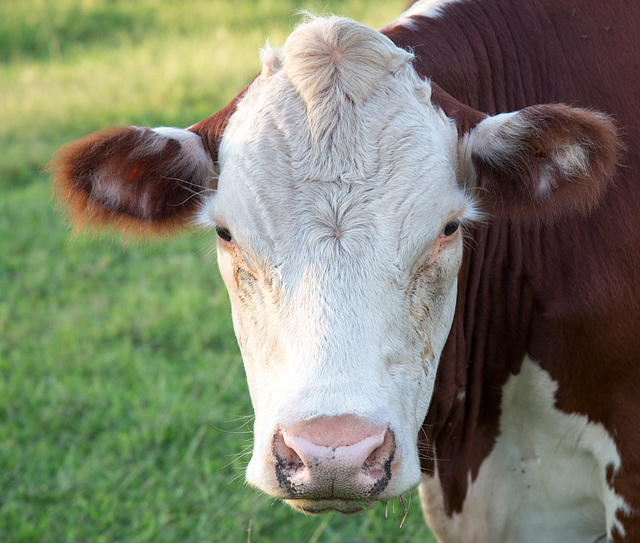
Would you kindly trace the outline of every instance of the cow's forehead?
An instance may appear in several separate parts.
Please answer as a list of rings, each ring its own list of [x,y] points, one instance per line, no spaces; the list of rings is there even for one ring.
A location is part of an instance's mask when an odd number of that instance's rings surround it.
[[[231,229],[238,240],[269,239],[275,252],[288,252],[293,248],[337,245],[348,255],[367,250],[378,250],[380,242],[399,254],[406,247],[417,249],[435,238],[447,220],[464,217],[469,210],[469,199],[456,182],[457,130],[440,110],[431,105],[429,83],[419,79],[413,70],[408,53],[375,38],[367,46],[380,49],[378,55],[392,58],[373,75],[365,57],[332,78],[330,87],[323,89],[320,81],[300,82],[298,72],[305,71],[290,61],[287,55],[296,56],[296,63],[305,64],[305,55],[286,46],[282,52],[267,52],[262,75],[256,81],[230,120],[220,150],[220,175],[217,193],[206,210],[209,222],[220,223]],[[358,79],[360,88],[341,90],[341,79]],[[364,88],[368,76],[371,88]]]
[[[447,220],[465,216],[469,206],[468,197],[455,181],[455,152],[449,140],[418,126],[410,127],[403,117],[380,119],[380,129],[373,140],[363,140],[362,145],[332,150],[347,162],[349,156],[358,154],[359,166],[329,173],[330,165],[323,169],[318,163],[330,162],[326,155],[318,155],[305,138],[305,125],[292,125],[290,131],[276,130],[269,127],[243,126],[237,132],[256,129],[255,138],[235,140],[236,133],[230,132],[221,153],[221,172],[211,217],[212,221],[228,227],[237,239],[248,236],[266,237],[280,244],[285,251],[287,245],[300,246],[300,238],[305,237],[308,242],[338,236],[344,248],[351,240],[360,248],[372,248],[371,236],[383,236],[387,245],[410,244],[413,238],[432,241]]]

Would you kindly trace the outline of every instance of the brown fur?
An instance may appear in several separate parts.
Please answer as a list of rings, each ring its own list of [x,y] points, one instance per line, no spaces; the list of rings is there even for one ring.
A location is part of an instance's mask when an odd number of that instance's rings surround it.
[[[222,137],[224,131],[230,117],[236,110],[238,103],[246,93],[250,85],[248,85],[236,96],[232,99],[230,103],[217,113],[201,121],[188,129],[201,136],[205,147],[211,156],[213,161],[217,163],[218,157],[218,150]]]
[[[459,137],[462,137],[467,134],[480,122],[487,117],[487,115],[468,106],[460,102],[445,91],[435,82],[431,81],[432,93],[431,98],[433,103],[442,109],[449,118],[454,120],[457,128]]]
[[[206,187],[206,180],[193,168],[185,168],[184,161],[180,161],[181,145],[177,140],[168,138],[158,145],[149,145],[163,137],[145,128],[128,127],[106,129],[62,148],[49,168],[57,174],[54,184],[54,195],[65,210],[77,231],[86,229],[99,231],[105,228],[114,229],[134,238],[166,235],[190,222],[199,202],[198,193]],[[110,191],[118,191],[118,202],[107,197]]]
[[[492,114],[532,107],[526,114],[531,122],[537,119],[546,136],[510,168],[474,157],[480,180],[498,199],[485,198],[486,208],[498,216],[472,231],[460,273],[456,316],[441,361],[434,395],[419,444],[424,455],[423,469],[430,473],[435,467],[429,459],[436,451],[447,513],[461,512],[468,487],[468,473],[474,480],[499,433],[501,389],[509,376],[518,372],[525,353],[531,354],[559,385],[555,406],[569,413],[579,413],[606,427],[617,443],[623,469],[609,483],[634,511],[640,511],[640,344],[640,251],[636,242],[640,237],[640,184],[636,178],[640,169],[638,104],[640,73],[638,33],[634,26],[640,18],[640,3],[630,0],[613,3],[599,2],[476,0],[447,4],[436,19],[414,18],[414,26],[388,27],[383,31],[399,45],[415,50],[417,70],[470,110],[448,103],[444,110],[457,109],[462,135],[478,123],[478,112]],[[528,189],[535,171],[545,167],[554,145],[567,139],[565,106],[537,106],[553,102],[597,109],[613,117],[621,128],[626,154],[612,184],[605,182],[621,149],[605,116],[600,123],[586,123],[577,136],[600,142],[589,150],[595,161],[595,175],[563,179],[550,200],[537,203]],[[612,541],[640,541],[640,515],[621,518],[628,539],[616,533]],[[581,124],[581,112],[572,110],[572,121]],[[552,121],[546,113],[560,113]],[[530,221],[532,214],[546,220]]]
[[[200,193],[216,189],[216,178],[212,170],[207,178],[185,157],[179,141],[159,135],[147,128],[123,127],[102,130],[60,149],[48,168],[55,176],[53,195],[72,223],[76,232],[112,230],[120,232],[123,237],[136,239],[165,237],[174,234],[191,223],[201,201]],[[237,103],[246,91],[248,86],[222,110],[188,129],[200,136],[204,147],[215,163],[218,157],[218,147],[229,118],[235,111]],[[118,193],[119,201],[115,202],[101,197],[97,178]]]

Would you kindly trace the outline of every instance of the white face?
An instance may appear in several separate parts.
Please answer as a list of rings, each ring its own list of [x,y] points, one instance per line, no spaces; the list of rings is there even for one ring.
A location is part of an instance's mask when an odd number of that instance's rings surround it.
[[[416,441],[432,396],[439,356],[448,335],[455,307],[457,274],[462,259],[463,233],[455,225],[472,217],[473,207],[456,181],[457,129],[429,104],[429,86],[411,77],[387,76],[351,119],[343,113],[329,144],[319,139],[306,115],[306,107],[284,70],[267,65],[229,122],[220,151],[220,175],[217,192],[204,207],[202,219],[210,225],[224,228],[233,240],[218,240],[219,266],[231,297],[235,329],[243,357],[256,416],[254,452],[247,473],[249,483],[306,511],[319,512],[330,508],[353,513],[349,499],[366,503],[399,495],[417,484],[421,475]],[[378,454],[388,465],[384,485],[372,474],[374,491],[363,482],[345,483],[343,493],[323,490],[323,485],[340,488],[334,466],[321,476],[282,471],[282,456],[293,455],[307,471],[304,444],[323,447],[359,450],[374,433],[384,445],[362,453],[367,467]],[[307,430],[317,420],[323,431]],[[331,439],[317,436],[328,431]]]

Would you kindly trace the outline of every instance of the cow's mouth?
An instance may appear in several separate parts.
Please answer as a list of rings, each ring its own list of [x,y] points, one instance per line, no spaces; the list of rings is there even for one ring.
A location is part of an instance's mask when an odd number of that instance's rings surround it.
[[[354,515],[362,513],[370,509],[377,502],[374,500],[338,499],[287,499],[286,502],[292,507],[306,514],[322,514],[330,512],[337,512],[344,515]]]

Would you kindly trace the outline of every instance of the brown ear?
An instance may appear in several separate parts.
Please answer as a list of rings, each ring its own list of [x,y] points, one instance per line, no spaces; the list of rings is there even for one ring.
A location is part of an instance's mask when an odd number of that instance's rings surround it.
[[[548,219],[574,211],[586,213],[594,206],[612,178],[620,157],[622,146],[612,120],[605,115],[588,110],[559,105],[537,105],[512,113],[497,115],[481,121],[469,134],[467,152],[475,177],[475,184],[482,189],[480,194],[489,212],[524,219]]]
[[[77,232],[84,229],[97,230],[112,228],[132,237],[166,235],[192,222],[205,193],[216,188],[218,149],[225,128],[239,101],[247,92],[248,85],[222,110],[186,130],[167,128],[150,129],[137,127],[115,128],[98,132],[61,149],[48,168],[55,173],[54,195],[71,218]]]
[[[54,194],[67,211],[76,229],[101,229],[109,227],[134,236],[166,234],[192,220],[203,193],[216,186],[211,156],[205,150],[200,137],[193,132],[177,129],[152,129],[135,127],[109,129],[94,134],[61,149],[50,167],[56,174]]]

